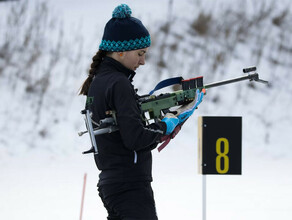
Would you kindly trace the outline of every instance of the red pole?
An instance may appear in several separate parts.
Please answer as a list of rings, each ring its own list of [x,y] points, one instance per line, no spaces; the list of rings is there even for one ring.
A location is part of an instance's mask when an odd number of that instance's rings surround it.
[[[80,220],[82,220],[83,209],[84,201],[85,193],[86,181],[87,175],[85,172],[84,177],[83,187],[82,196],[81,206],[80,215]]]

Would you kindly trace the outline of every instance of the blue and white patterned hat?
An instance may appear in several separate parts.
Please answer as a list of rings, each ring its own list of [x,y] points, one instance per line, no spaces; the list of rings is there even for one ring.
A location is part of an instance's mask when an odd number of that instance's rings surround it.
[[[149,33],[145,27],[140,20],[131,16],[132,12],[128,5],[122,4],[115,8],[112,14],[112,18],[108,21],[105,27],[103,36],[102,41],[99,47],[100,50],[109,51],[113,51],[118,52],[134,50],[145,48],[150,46],[151,42]]]

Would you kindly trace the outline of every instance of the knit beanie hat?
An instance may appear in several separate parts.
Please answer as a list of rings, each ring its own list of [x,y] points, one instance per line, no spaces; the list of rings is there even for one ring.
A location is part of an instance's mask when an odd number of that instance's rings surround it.
[[[134,50],[145,48],[150,46],[151,42],[149,33],[140,20],[131,16],[132,12],[128,5],[122,4],[115,8],[112,14],[112,18],[108,21],[105,27],[103,36],[102,41],[99,47],[100,50],[109,51],[113,51],[118,52]]]

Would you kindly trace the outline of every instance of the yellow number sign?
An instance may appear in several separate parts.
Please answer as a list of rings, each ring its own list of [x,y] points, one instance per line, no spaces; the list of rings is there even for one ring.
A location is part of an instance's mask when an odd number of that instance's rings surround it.
[[[222,116],[218,117],[210,116],[200,116],[198,122],[198,165],[199,173],[203,174],[228,175],[241,175],[242,149],[242,117],[234,117]]]

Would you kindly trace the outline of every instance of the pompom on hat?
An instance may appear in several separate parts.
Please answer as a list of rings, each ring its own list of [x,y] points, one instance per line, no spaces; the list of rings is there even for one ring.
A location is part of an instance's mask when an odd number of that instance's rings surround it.
[[[112,18],[108,21],[105,27],[103,36],[102,41],[99,47],[100,50],[108,51],[119,52],[134,50],[145,48],[150,46],[151,42],[149,33],[145,27],[140,20],[131,16],[132,12],[128,5],[122,4],[115,8],[112,14]]]

